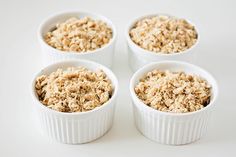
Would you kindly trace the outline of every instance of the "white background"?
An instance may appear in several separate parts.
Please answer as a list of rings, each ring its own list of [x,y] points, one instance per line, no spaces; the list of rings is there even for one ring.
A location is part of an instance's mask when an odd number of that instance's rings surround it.
[[[110,156],[166,156],[189,156],[193,157],[206,156],[223,157],[236,156],[236,106],[234,98],[236,97],[236,73],[235,69],[236,65],[236,53],[235,49],[236,43],[236,1],[231,0],[197,0],[193,1],[187,0],[165,0],[161,1],[157,0],[146,0],[140,1],[136,0],[106,0],[93,1],[91,0],[42,0],[0,0],[0,100],[0,157],[25,156],[45,157],[54,156],[101,156],[105,157]],[[89,144],[77,145],[69,145],[57,143],[40,134],[32,118],[32,102],[29,90],[32,77],[42,66],[42,62],[40,54],[40,48],[36,37],[37,27],[44,18],[55,12],[71,9],[85,10],[99,13],[111,19],[117,27],[118,33],[118,37],[113,70],[119,79],[120,87],[114,124],[112,129],[103,137]],[[159,13],[166,13],[180,17],[184,17],[196,24],[200,34],[200,45],[199,51],[196,57],[197,64],[209,71],[215,76],[219,84],[220,92],[216,110],[213,115],[209,129],[208,134],[199,141],[188,145],[180,146],[170,146],[158,144],[151,141],[142,136],[136,129],[133,122],[131,100],[128,91],[129,80],[132,74],[128,66],[126,46],[124,35],[124,31],[128,22],[135,17],[145,14],[154,12]]]

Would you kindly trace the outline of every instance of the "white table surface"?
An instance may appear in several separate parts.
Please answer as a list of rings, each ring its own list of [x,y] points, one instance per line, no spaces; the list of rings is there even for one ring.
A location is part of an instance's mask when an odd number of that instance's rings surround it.
[[[236,156],[236,105],[234,99],[236,96],[236,73],[235,69],[236,65],[236,53],[235,49],[236,43],[236,8],[236,1],[231,0],[197,0],[193,1],[187,0],[183,0],[179,1],[175,0],[146,0],[142,1],[120,0],[96,0],[20,0],[0,0],[0,67],[1,71],[0,76],[0,157],[27,156],[43,157],[56,156],[101,156],[105,157],[112,156],[163,156],[167,157],[172,156],[189,156],[194,157],[205,156],[224,157]],[[32,117],[32,102],[29,90],[32,77],[42,66],[39,46],[36,35],[37,27],[44,18],[57,11],[70,10],[85,10],[97,12],[106,16],[112,20],[118,29],[118,37],[113,70],[119,79],[120,84],[120,88],[114,124],[111,130],[103,137],[89,144],[77,145],[69,145],[57,143],[41,135]],[[151,141],[142,136],[135,128],[133,120],[131,101],[128,90],[129,80],[132,74],[128,66],[126,46],[124,35],[124,31],[128,21],[134,17],[153,12],[168,13],[174,15],[187,18],[197,25],[201,36],[199,52],[196,57],[197,64],[206,69],[214,75],[218,81],[220,89],[220,93],[216,110],[212,117],[210,126],[207,135],[200,140],[192,144],[181,146],[170,146],[158,144]]]

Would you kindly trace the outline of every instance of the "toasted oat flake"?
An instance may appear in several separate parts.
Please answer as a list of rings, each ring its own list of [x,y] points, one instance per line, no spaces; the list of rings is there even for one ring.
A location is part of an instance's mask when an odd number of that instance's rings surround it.
[[[130,36],[134,43],[144,49],[158,53],[170,54],[175,53],[183,52],[191,47],[196,43],[198,35],[193,25],[192,25],[185,20],[174,17],[166,16],[156,16],[152,17],[148,17],[141,20],[137,22],[129,32]]]
[[[178,72],[162,71],[157,69],[147,73],[144,77],[140,79],[139,83],[135,87],[135,92],[139,99],[140,99],[147,105],[157,110],[166,112],[181,113],[191,112],[199,110],[206,106],[210,103],[211,93],[211,87],[207,81],[198,76],[194,75],[187,74],[183,72]]]
[[[44,105],[54,110],[62,112],[83,112],[91,110],[102,105],[106,102],[111,98],[113,89],[112,84],[110,80],[102,70],[97,70],[99,71],[94,72],[83,67],[70,67],[65,70],[60,69],[48,75],[44,75],[40,76],[36,79],[35,88],[37,94],[39,99],[42,103]]]
[[[65,21],[56,25],[55,29],[46,33],[44,37],[45,42],[49,45],[59,50],[65,51],[68,52],[78,52],[80,53],[94,50],[100,48],[109,42],[112,37],[112,31],[110,27],[104,22],[100,20],[96,20],[92,19],[89,17],[84,17],[79,19],[75,17],[72,17]]]

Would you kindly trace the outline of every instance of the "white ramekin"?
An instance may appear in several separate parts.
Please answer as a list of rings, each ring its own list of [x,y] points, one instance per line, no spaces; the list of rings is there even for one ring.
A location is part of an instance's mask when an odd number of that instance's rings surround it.
[[[106,66],[110,68],[112,67],[114,50],[115,45],[116,37],[117,36],[115,27],[111,21],[105,17],[94,13],[78,11],[70,11],[66,12],[63,12],[55,14],[49,17],[45,20],[42,23],[39,28],[38,33],[38,39],[41,46],[44,65],[48,65],[57,61],[65,60],[70,59],[82,59],[91,60],[97,62]],[[65,52],[54,48],[48,45],[44,40],[43,36],[49,31],[53,28],[55,27],[55,25],[66,20],[71,17],[76,17],[81,18],[86,16],[93,18],[91,19],[101,20],[105,22],[112,30],[113,35],[109,42],[101,48],[83,53],[73,52]]]
[[[48,135],[52,138],[58,141],[63,143],[74,144],[86,143],[94,140],[102,136],[111,128],[113,121],[116,100],[118,88],[118,82],[116,77],[111,70],[101,65],[94,62],[83,60],[70,60],[66,61],[62,61],[48,66],[40,71],[34,78],[32,84],[32,88],[31,90],[34,103],[33,103],[36,109],[37,116],[42,129],[42,132]],[[72,66],[83,66],[91,70],[102,69],[107,75],[112,82],[114,89],[113,94],[110,100],[101,106],[94,109],[90,111],[77,113],[66,113],[60,112],[50,109],[39,102],[36,92],[35,91],[35,81],[37,77],[43,74],[49,74],[54,71],[55,71],[59,68],[65,69]]]
[[[135,122],[137,128],[143,135],[152,140],[163,144],[178,145],[187,144],[195,141],[201,138],[205,133],[208,127],[209,123],[209,119],[215,105],[215,101],[217,97],[218,93],[218,87],[216,82],[214,78],[207,72],[199,67],[188,63],[175,61],[164,61],[162,62],[154,62],[147,65],[142,68],[135,73],[131,79],[130,84],[130,91],[132,99],[133,106],[133,110]],[[212,95],[211,100],[209,105],[200,110],[194,112],[184,113],[171,113],[159,111],[152,108],[144,104],[136,95],[134,91],[134,86],[138,83],[140,78],[144,76],[148,72],[155,69],[177,71],[183,71],[190,74],[195,74],[200,76],[208,81],[212,87]]]
[[[149,62],[154,62],[168,60],[181,61],[190,62],[194,62],[194,55],[198,49],[197,49],[200,37],[199,34],[199,32],[194,24],[187,20],[188,22],[194,26],[198,34],[198,38],[196,43],[190,48],[182,52],[178,53],[170,54],[166,54],[158,53],[146,50],[134,43],[130,37],[129,32],[134,25],[134,24],[140,20],[145,18],[150,17],[161,15],[165,15],[173,17],[173,16],[165,14],[148,14],[150,15],[146,15],[136,18],[129,23],[125,33],[126,38],[127,42],[128,54],[129,59],[129,63],[130,67],[134,72],[146,64],[151,63]]]

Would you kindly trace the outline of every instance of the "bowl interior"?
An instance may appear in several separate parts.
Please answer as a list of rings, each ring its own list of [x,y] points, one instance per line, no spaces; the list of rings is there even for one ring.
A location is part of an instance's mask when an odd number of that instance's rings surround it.
[[[55,71],[59,68],[63,69],[64,70],[68,68],[69,67],[77,67],[82,66],[87,68],[90,70],[95,71],[99,69],[102,69],[110,80],[111,80],[113,88],[113,93],[111,98],[105,103],[99,107],[96,108],[90,111],[77,113],[68,113],[71,114],[82,114],[91,112],[98,109],[98,108],[102,108],[106,104],[111,102],[112,101],[113,101],[117,94],[118,86],[118,82],[115,76],[112,71],[107,68],[106,67],[101,65],[94,62],[82,60],[69,60],[71,61],[66,61],[58,62],[54,64],[48,66],[42,70],[37,74],[36,75],[32,82],[32,88],[33,96],[39,103],[38,97],[35,90],[35,82],[37,77],[43,75],[43,74],[47,75]],[[68,114],[66,113],[55,111],[56,112],[64,114]],[[43,104],[40,103],[40,105],[46,108]],[[47,108],[50,110],[52,109]]]
[[[126,37],[129,44],[137,50],[139,50],[136,52],[143,53],[146,55],[150,55],[150,57],[162,56],[165,57],[181,55],[187,53],[191,52],[190,50],[197,46],[198,45],[199,39],[199,32],[195,25],[190,21],[185,18],[184,18],[189,24],[193,25],[197,33],[197,39],[196,43],[189,48],[184,51],[177,53],[166,54],[164,53],[158,53],[151,51],[145,49],[141,47],[135,43],[134,42],[131,38],[129,34],[130,31],[137,22],[143,19],[152,17],[156,16],[160,16],[162,15],[172,17],[176,17],[171,15],[163,13],[158,13],[160,14],[154,14],[144,15],[140,17],[133,19],[129,25],[128,26],[126,32]]]
[[[210,103],[205,107],[203,108],[205,108],[211,105],[215,100],[218,94],[218,87],[216,81],[211,74],[197,66],[187,63],[183,62],[173,61],[165,61],[163,62],[154,62],[147,65],[142,68],[136,72],[133,76],[131,80],[130,89],[133,98],[134,96],[137,101],[137,99],[141,102],[142,102],[136,95],[134,91],[134,87],[139,83],[140,78],[141,78],[146,74],[151,71],[155,69],[164,70],[169,70],[174,72],[181,71],[182,71],[188,74],[191,74],[199,76],[204,79],[212,86],[211,93],[212,94]]]
[[[91,17],[91,18],[96,20],[100,20],[104,21],[112,30],[113,34],[114,37],[115,29],[111,21],[107,19],[107,18],[100,15],[95,14],[86,12],[64,12],[66,13],[61,13],[53,15],[46,19],[41,26],[40,30],[41,36],[43,36],[48,32],[53,30],[54,29],[55,29],[56,24],[61,23],[72,17],[82,18],[88,16],[86,17]]]

